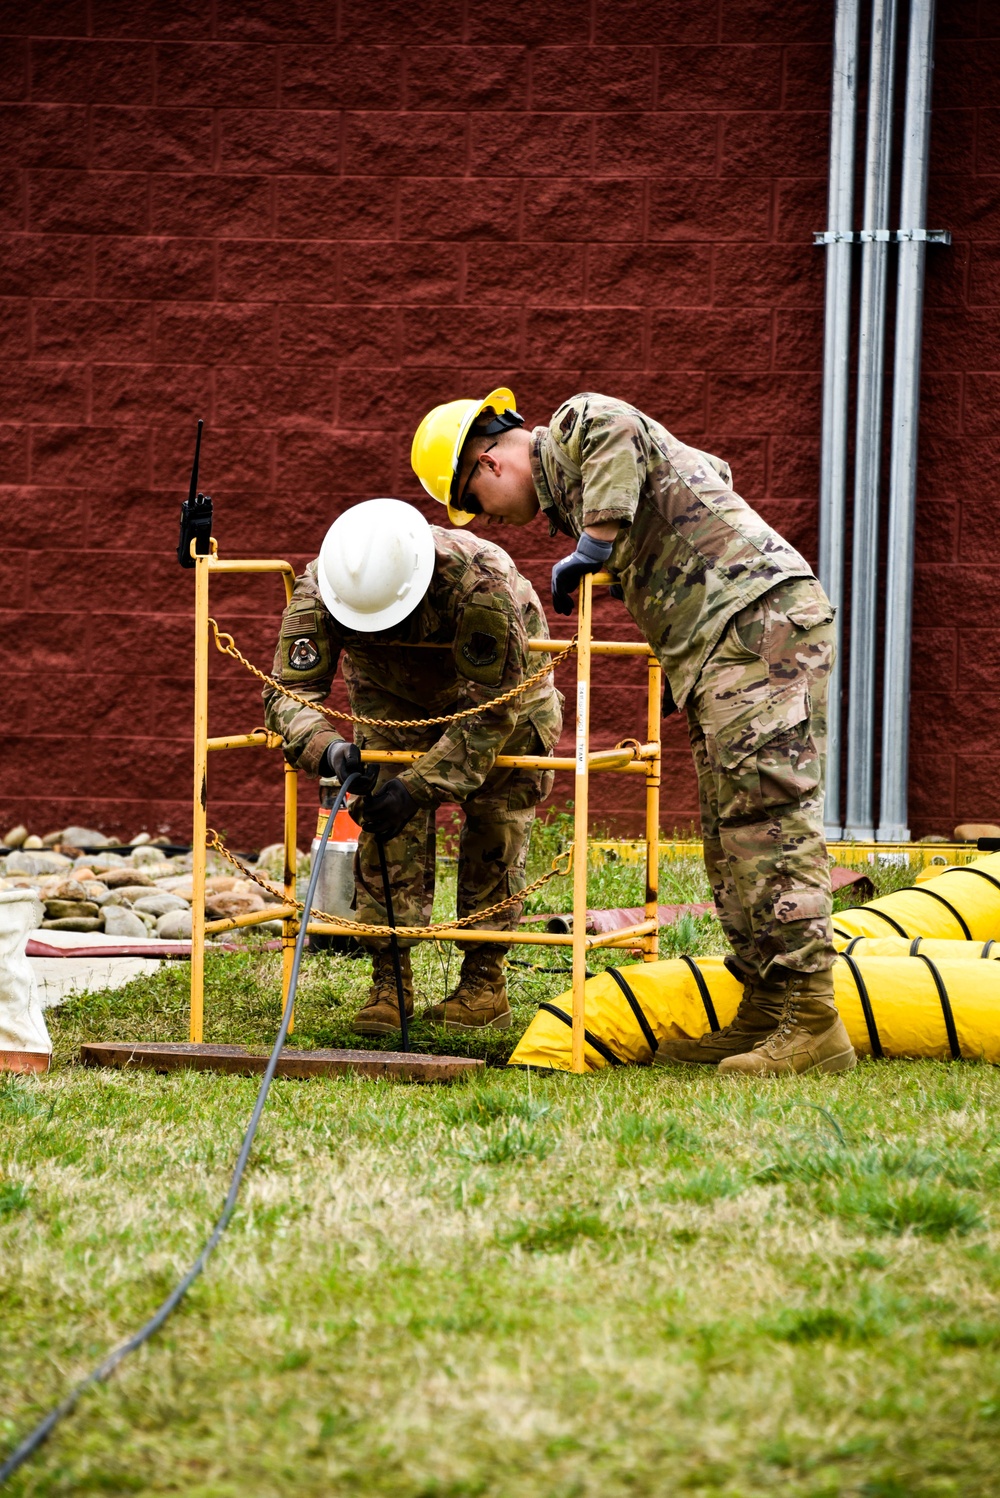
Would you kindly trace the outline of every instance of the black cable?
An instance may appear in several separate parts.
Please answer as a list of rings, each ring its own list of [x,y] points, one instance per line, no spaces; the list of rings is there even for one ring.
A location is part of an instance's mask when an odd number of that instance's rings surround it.
[[[59,1422],[74,1409],[83,1393],[94,1384],[105,1381],[129,1353],[138,1349],[163,1325],[200,1274],[231,1219],[256,1132],[290,1025],[308,924],[308,913],[311,909],[326,847],[336,817],[353,781],[368,781],[364,774],[356,772],[347,776],[330,811],[313,863],[303,917],[297,937],[288,991],[281,1022],[246,1130],[222,1213],[200,1254],[186,1274],[142,1328],[117,1347],[56,1406],[15,1449],[0,1468],[0,1484],[4,1484],[45,1441]]]
[[[402,975],[400,961],[398,938],[393,928],[390,935],[390,946],[396,986],[401,1032],[402,1051],[406,1054],[409,1050],[409,1037]],[[390,885],[385,854],[384,841],[381,835],[376,833],[375,838],[383,887],[383,891],[388,927],[394,928],[395,924]]]

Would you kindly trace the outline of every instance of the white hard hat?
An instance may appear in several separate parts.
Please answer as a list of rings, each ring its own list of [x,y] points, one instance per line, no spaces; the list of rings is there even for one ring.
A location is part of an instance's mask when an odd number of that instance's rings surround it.
[[[340,623],[357,631],[372,632],[390,628],[415,610],[427,591],[435,564],[435,546],[429,523],[414,506],[391,498],[378,498],[356,504],[339,516],[327,532],[320,551],[317,582],[327,611]]]

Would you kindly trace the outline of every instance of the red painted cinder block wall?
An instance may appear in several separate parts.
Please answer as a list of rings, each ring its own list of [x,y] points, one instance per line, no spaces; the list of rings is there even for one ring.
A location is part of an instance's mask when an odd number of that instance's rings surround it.
[[[728,458],[739,490],[814,559],[824,263],[810,236],[825,223],[831,9],[820,1],[516,0],[488,15],[459,0],[412,5],[325,0],[39,0],[0,16],[0,435],[5,723],[0,816],[44,832],[73,819],[116,833],[189,832],[193,584],[172,555],[198,415],[206,419],[202,483],[213,495],[223,556],[285,556],[301,568],[343,506],[383,492],[424,504],[408,464],[409,434],[430,403],[510,382],[530,424],[543,421],[566,394],[593,387],[634,400],[682,437]],[[1000,388],[1000,49],[997,5],[941,0],[929,223],[953,229],[954,247],[929,251],[914,655],[912,821],[914,832],[948,831],[960,817],[997,815],[999,632],[994,626],[1000,541],[994,479]],[[241,752],[212,762],[210,820],[243,847],[277,839],[281,826],[278,756]],[[269,663],[281,600],[278,584],[257,578],[215,584],[213,612],[254,661]],[[644,731],[641,671],[598,669],[596,743]],[[254,684],[219,659],[212,662],[212,732],[249,730],[262,720]],[[697,812],[682,723],[667,723],[662,825],[686,827]],[[551,560],[566,548],[539,523],[527,532],[494,531],[544,594]],[[639,825],[638,788],[607,776],[594,785],[596,818],[625,830]],[[599,610],[603,632],[631,633],[625,613],[609,600]],[[303,837],[315,798],[303,785]],[[564,805],[573,787],[560,779],[553,803]]]

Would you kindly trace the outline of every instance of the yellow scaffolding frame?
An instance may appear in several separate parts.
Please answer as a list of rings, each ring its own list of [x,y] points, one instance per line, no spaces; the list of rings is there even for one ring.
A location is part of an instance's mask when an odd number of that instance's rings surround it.
[[[587,953],[597,948],[641,947],[645,962],[658,958],[658,875],[662,673],[658,662],[644,641],[595,641],[592,637],[593,588],[614,581],[606,574],[585,574],[580,585],[577,642],[576,737],[574,757],[499,755],[498,767],[540,768],[574,773],[573,930],[569,933],[484,930],[444,926],[422,939],[572,947],[572,1070],[584,1073],[584,989]],[[263,729],[244,734],[208,738],[209,586],[213,573],[277,573],[283,578],[287,603],[292,594],[296,573],[289,563],[277,560],[221,560],[214,537],[207,555],[195,555],[194,751],[190,1040],[202,1044],[204,1027],[204,957],[206,936],[282,919],[283,999],[287,997],[299,917],[296,907],[297,772],[284,761],[284,903],[240,916],[206,922],[205,910],[208,756],[212,751],[252,747],[281,748],[281,737]],[[603,935],[586,934],[590,774],[603,771],[645,776],[645,832],[646,866],[645,918],[629,927]],[[647,738],[640,746],[590,751],[591,659],[597,655],[644,658],[647,664]],[[363,751],[364,763],[412,763],[420,754],[409,751]],[[532,639],[528,648],[537,653],[568,648],[569,640]],[[344,934],[344,926],[309,920],[307,931],[319,934]]]

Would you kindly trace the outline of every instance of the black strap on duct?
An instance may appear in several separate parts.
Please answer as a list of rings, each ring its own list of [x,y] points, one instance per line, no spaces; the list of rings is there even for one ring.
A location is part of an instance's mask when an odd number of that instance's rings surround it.
[[[610,968],[605,971],[616,983],[623,993],[638,1024],[652,1056],[657,1051],[657,1041],[651,1026],[637,998],[618,968]]]
[[[984,945],[981,954],[981,959],[989,958],[991,950],[996,943],[994,939],[989,939]]]
[[[705,980],[696,963],[689,955],[682,954],[680,960],[688,966],[695,980],[708,1020],[711,1032],[716,1033],[720,1030],[720,1026],[711,996]]]
[[[971,866],[966,866],[956,870],[952,870],[949,872],[961,872],[975,875],[986,880],[997,889],[1000,890],[1000,880],[991,874],[981,869]]]
[[[915,937],[910,945],[908,955],[915,956],[919,954],[920,945],[923,939],[922,937]]]
[[[915,885],[910,892],[922,894],[933,898],[945,907],[955,919],[963,933],[966,940],[972,940],[972,934],[966,922],[960,912],[947,900],[941,895],[925,886]]]
[[[605,1043],[585,1028],[584,1035],[586,1042],[604,1059],[612,1066],[619,1066],[624,1064]],[[572,1016],[549,1002],[541,1002],[538,1010],[543,1010],[553,1015],[571,1028],[573,1023]]]
[[[860,936],[855,936],[850,941],[847,947],[846,947],[844,955],[850,955],[859,942],[866,940],[867,938]]]
[[[859,967],[856,961],[845,952],[841,956],[848,966],[856,986],[868,1033],[872,1054],[875,1059],[884,1059],[884,1052],[880,1039],[869,994]]]
[[[873,905],[858,908],[868,914],[875,915],[886,921],[896,934],[905,939],[910,939],[910,933],[893,918]]]
[[[925,963],[931,972],[934,980],[941,1006],[952,1060],[963,1059],[951,1004],[944,982],[938,969],[932,960],[924,954],[917,954],[919,960]]]

